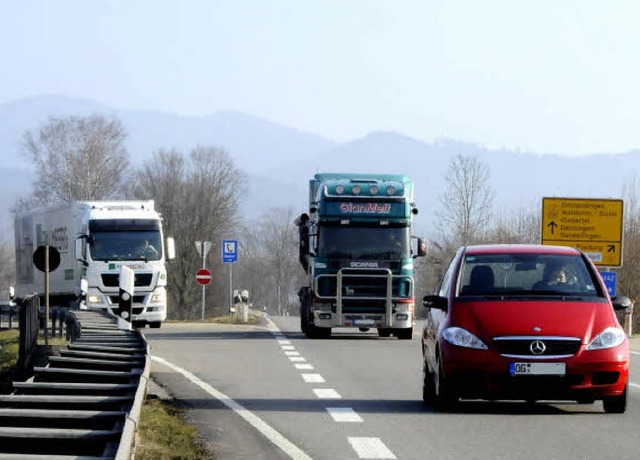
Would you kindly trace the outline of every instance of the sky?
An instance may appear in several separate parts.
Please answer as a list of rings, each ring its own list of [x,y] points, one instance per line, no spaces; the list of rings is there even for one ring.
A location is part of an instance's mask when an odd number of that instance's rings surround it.
[[[488,148],[571,155],[626,152],[640,147],[640,26],[640,2],[609,0],[316,0],[252,0],[124,1],[0,0],[0,104],[40,94],[60,94],[91,99],[117,109],[160,111],[199,117],[221,111],[239,111],[345,143],[374,131],[395,131],[430,143],[444,137],[478,144]]]

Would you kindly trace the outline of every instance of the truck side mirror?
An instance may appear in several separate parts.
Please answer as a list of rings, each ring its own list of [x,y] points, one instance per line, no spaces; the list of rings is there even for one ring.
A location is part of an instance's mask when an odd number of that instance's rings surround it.
[[[416,257],[422,257],[427,255],[427,246],[426,242],[427,241],[422,238],[418,238],[417,241],[417,252],[415,256]]]
[[[88,266],[88,262],[86,260],[86,236],[81,236],[77,238],[76,237],[74,249],[75,259],[81,263],[85,266]]]
[[[170,260],[175,258],[175,242],[173,238],[171,237],[167,237],[166,240],[166,258]]]

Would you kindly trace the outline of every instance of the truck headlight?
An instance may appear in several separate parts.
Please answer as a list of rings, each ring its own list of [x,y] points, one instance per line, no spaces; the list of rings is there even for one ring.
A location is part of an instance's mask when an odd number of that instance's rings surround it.
[[[153,304],[164,303],[165,301],[165,295],[162,293],[154,293],[156,294],[152,294],[150,297],[149,303]]]
[[[102,303],[102,299],[101,296],[97,295],[89,295],[86,300],[88,304],[89,303],[95,304],[98,303]]]

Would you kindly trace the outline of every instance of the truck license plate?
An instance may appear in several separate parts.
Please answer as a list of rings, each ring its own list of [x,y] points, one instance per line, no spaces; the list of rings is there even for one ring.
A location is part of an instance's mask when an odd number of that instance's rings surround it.
[[[354,326],[364,327],[371,326],[375,325],[375,321],[372,319],[356,319],[352,321]]]
[[[552,363],[544,362],[546,363],[524,362],[511,362],[509,368],[510,374],[511,376],[520,375],[557,375],[562,376],[566,375],[566,363]]]

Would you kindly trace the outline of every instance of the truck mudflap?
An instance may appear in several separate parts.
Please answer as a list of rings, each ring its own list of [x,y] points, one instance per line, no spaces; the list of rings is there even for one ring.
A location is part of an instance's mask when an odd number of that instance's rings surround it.
[[[357,268],[343,267],[335,274],[319,274],[314,281],[314,297],[321,302],[333,304],[331,313],[315,310],[314,315],[317,324],[327,327],[361,327],[410,328],[413,324],[413,278],[408,275],[394,275],[389,268]],[[403,305],[407,305],[407,311],[399,311]]]

